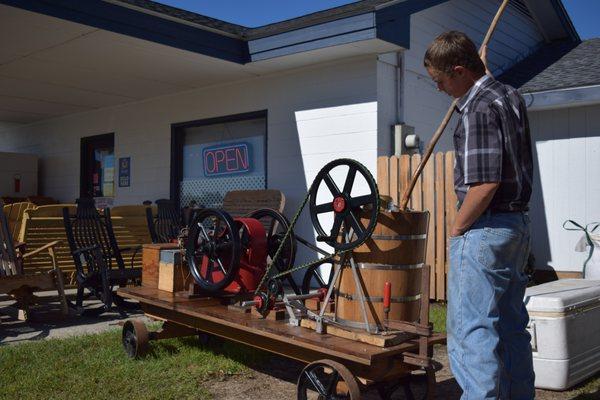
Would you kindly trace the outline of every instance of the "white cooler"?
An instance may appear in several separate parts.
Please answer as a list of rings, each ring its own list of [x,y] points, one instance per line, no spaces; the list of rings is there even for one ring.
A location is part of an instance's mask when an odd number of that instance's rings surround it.
[[[528,329],[532,337],[533,361],[536,376],[534,385],[538,388],[557,390],[565,390],[591,376],[600,370],[600,280],[564,279],[528,288],[525,297],[525,303],[530,316],[530,322]]]

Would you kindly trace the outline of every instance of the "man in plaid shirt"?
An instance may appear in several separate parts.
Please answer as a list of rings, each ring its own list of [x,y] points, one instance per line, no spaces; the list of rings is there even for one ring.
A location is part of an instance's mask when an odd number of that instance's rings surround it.
[[[433,41],[425,54],[424,65],[440,90],[457,99],[456,105],[459,121],[454,133],[455,159],[455,189],[459,201],[457,215],[450,233],[450,268],[448,280],[448,349],[451,368],[463,392],[462,399],[533,399],[535,395],[530,336],[526,329],[529,318],[523,302],[527,279],[524,271],[530,248],[530,229],[527,211],[531,193],[533,169],[530,137],[526,107],[520,94],[513,88],[502,84],[486,74],[486,68],[473,42],[463,33],[454,31],[442,34]]]

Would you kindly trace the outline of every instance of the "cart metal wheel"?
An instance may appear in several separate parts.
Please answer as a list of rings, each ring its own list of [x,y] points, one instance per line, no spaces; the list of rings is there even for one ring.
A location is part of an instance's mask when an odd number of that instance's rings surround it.
[[[403,397],[401,398],[408,400],[426,400],[433,399],[433,396],[435,384],[435,368],[428,368],[422,371],[416,371],[399,379],[392,383],[382,383],[377,386],[377,392],[382,400],[390,400],[396,391],[402,389]]]
[[[138,358],[142,356],[147,352],[149,345],[149,333],[144,323],[138,319],[132,319],[126,321],[123,327],[122,334],[122,342],[127,355],[132,358]]]
[[[327,359],[323,359],[311,363],[304,368],[298,380],[297,389],[297,399],[300,400],[339,400],[343,399],[352,400],[356,400],[360,399],[360,389],[357,381],[353,374],[343,365],[337,362]]]

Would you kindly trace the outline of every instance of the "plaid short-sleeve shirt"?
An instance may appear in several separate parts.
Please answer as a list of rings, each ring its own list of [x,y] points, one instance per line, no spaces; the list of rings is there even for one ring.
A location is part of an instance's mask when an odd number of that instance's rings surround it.
[[[486,75],[477,81],[471,89],[457,103],[457,110],[459,114],[459,121],[454,133],[455,159],[455,187],[460,207],[471,184],[489,182],[500,182],[500,186],[490,204],[489,208],[496,211],[526,210],[531,196],[533,169],[531,142],[526,107],[523,99],[516,89],[501,83]]]

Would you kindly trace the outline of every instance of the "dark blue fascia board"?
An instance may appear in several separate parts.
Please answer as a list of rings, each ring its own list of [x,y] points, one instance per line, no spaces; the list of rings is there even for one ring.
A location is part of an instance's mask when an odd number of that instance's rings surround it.
[[[344,18],[271,36],[250,41],[251,60],[255,61],[287,55],[375,38],[406,48],[410,47],[410,16],[414,13],[450,0],[407,0],[387,7],[383,7],[367,13]],[[347,26],[350,22],[353,26]]]
[[[14,7],[110,31],[213,57],[241,64],[247,63],[250,59],[247,41],[222,35],[217,33],[172,21],[100,0],[0,0],[0,4],[4,4]]]
[[[551,4],[558,16],[561,22],[567,33],[572,40],[576,42],[581,42],[580,37],[572,23],[561,1],[562,0],[550,0]]]
[[[415,13],[446,2],[450,0],[407,0],[391,5],[377,9],[375,13],[376,15],[377,38],[396,44],[407,49],[410,49],[410,16]]]

